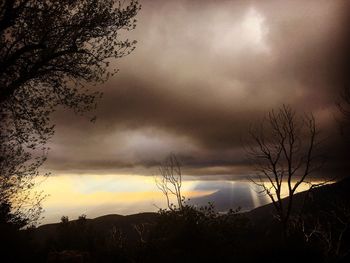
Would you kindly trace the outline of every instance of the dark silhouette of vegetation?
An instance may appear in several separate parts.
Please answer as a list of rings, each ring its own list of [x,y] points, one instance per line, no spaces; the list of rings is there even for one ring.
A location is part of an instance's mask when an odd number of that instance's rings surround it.
[[[148,256],[146,262],[164,261],[177,262],[179,258],[185,258],[189,261],[219,261],[231,258],[241,253],[243,249],[249,249],[240,245],[246,238],[250,228],[248,219],[237,211],[232,210],[227,213],[222,215],[215,211],[213,204],[198,208],[184,203],[181,209],[171,209],[160,210],[154,227],[149,235],[149,239],[146,246]]]
[[[109,75],[107,66],[110,58],[119,58],[131,52],[135,43],[134,41],[120,39],[121,30],[129,30],[135,27],[135,16],[139,8],[138,2],[133,0],[126,4],[113,0],[102,1],[98,0],[55,0],[51,1],[39,0],[3,0],[0,6],[0,57],[1,63],[0,74],[0,103],[9,102],[14,102],[24,96],[41,98],[46,105],[53,106],[60,104],[83,110],[87,107],[91,107],[91,103],[96,94],[87,94],[85,90],[80,90],[85,82],[104,82]]]
[[[46,195],[35,191],[34,187],[38,183],[39,169],[46,159],[48,151],[46,143],[54,132],[54,126],[50,121],[50,116],[59,105],[69,108],[80,114],[93,109],[96,105],[96,100],[102,93],[91,89],[86,85],[102,83],[118,71],[115,69],[109,70],[108,64],[113,60],[129,54],[135,47],[135,42],[121,37],[123,31],[133,30],[136,23],[135,17],[140,7],[137,1],[132,0],[127,3],[118,2],[113,0],[55,0],[51,1],[41,0],[2,0],[0,4],[0,194],[1,262],[19,262],[23,251],[29,249],[29,240],[21,246],[24,237],[20,229],[31,227],[39,221],[42,210],[41,202]]]
[[[287,236],[293,207],[294,196],[299,187],[303,184],[308,184],[311,189],[319,186],[323,184],[313,184],[309,178],[311,174],[322,166],[324,159],[320,152],[320,147],[319,132],[316,126],[315,118],[311,115],[303,117],[298,117],[295,112],[288,106],[284,106],[277,111],[272,110],[268,116],[260,125],[255,128],[251,129],[250,134],[252,141],[247,151],[249,156],[256,168],[257,173],[256,178],[252,177],[251,180],[262,189],[261,192],[267,195],[271,200],[274,206],[279,221],[281,222],[284,236]],[[282,202],[284,189],[287,191],[288,203]]]
[[[170,154],[159,167],[160,175],[155,177],[155,181],[157,186],[159,190],[161,190],[165,197],[166,198],[167,206],[171,211],[177,208],[181,210],[183,206],[184,198],[181,193],[182,181],[182,176],[181,165],[178,159],[175,154]],[[171,196],[174,196],[177,202],[177,206],[171,202]]]
[[[54,127],[50,121],[50,116],[59,104],[72,109],[77,113],[82,113],[94,108],[101,93],[88,89],[87,84],[102,83],[115,73],[116,69],[109,70],[108,66],[111,60],[127,55],[134,49],[136,42],[121,38],[122,31],[132,30],[136,23],[135,17],[140,7],[137,1],[132,0],[126,3],[110,0],[78,0],[56,0],[52,1],[40,0],[5,0],[0,3],[0,160],[0,206],[9,208],[9,215],[2,217],[13,220],[20,218],[22,227],[35,223],[40,217],[43,195],[32,191],[36,183],[34,179],[39,175],[38,169],[46,159],[48,149],[45,145],[48,139],[53,135]]]

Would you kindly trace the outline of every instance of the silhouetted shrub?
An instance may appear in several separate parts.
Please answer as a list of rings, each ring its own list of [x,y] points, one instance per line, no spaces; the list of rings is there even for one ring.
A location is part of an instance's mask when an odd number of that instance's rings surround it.
[[[213,205],[209,203],[207,206],[197,208],[193,206],[185,204],[181,209],[173,210],[160,210],[158,218],[150,233],[146,248],[148,256],[147,261],[161,260],[163,259],[172,262],[176,262],[180,258],[197,261],[211,259],[215,260],[224,259],[230,256],[238,253],[238,247],[242,248],[240,242],[249,229],[249,221],[241,214],[232,210],[225,214],[220,214],[215,211]]]

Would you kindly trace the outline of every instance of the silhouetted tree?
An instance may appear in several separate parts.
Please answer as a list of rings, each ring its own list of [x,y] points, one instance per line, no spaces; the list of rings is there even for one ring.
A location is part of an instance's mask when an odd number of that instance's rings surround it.
[[[307,115],[303,117],[298,117],[295,112],[288,106],[284,106],[277,111],[272,110],[259,126],[251,129],[250,134],[252,141],[248,148],[248,155],[256,167],[257,175],[251,180],[262,189],[260,192],[265,194],[271,199],[277,214],[278,218],[282,225],[284,236],[287,236],[293,205],[294,195],[301,184],[308,184],[311,189],[319,185],[313,184],[309,179],[310,174],[320,167],[323,163],[324,159],[320,152],[319,148],[320,144],[319,135],[313,115]],[[283,202],[283,190],[286,190],[288,199],[286,202]]]
[[[48,149],[44,145],[53,134],[55,128],[50,122],[50,114],[60,105],[73,109],[77,113],[82,113],[94,108],[101,93],[89,89],[86,84],[91,83],[95,84],[105,82],[116,70],[109,71],[108,65],[112,60],[129,54],[134,48],[136,42],[122,37],[123,31],[128,31],[134,28],[136,23],[135,17],[140,7],[137,0],[124,1],[106,0],[5,0],[0,3],[0,161],[0,188],[1,202],[10,204],[12,210],[14,205],[35,207],[24,203],[23,194],[34,187],[33,179],[39,174],[38,169],[45,160]],[[41,199],[40,195],[31,201]],[[21,196],[21,200],[13,201]]]
[[[61,219],[61,225],[65,226],[66,225],[69,223],[69,217],[67,216],[62,216]]]
[[[133,48],[134,42],[127,40],[120,40],[121,29],[129,30],[135,27],[134,17],[139,9],[138,1],[130,0],[127,5],[123,7],[122,1],[108,0],[54,0],[50,1],[42,0],[3,0],[0,7],[0,103],[24,94],[45,95],[54,98],[55,102],[75,107],[79,104],[85,103],[90,106],[91,95],[79,92],[78,86],[85,82],[102,82],[108,78],[107,66],[110,58],[119,58],[129,53]],[[46,100],[47,104],[52,103]]]
[[[164,195],[166,199],[168,208],[172,210],[176,208],[171,202],[171,196],[175,196],[177,203],[177,208],[181,210],[183,206],[184,197],[181,195],[182,179],[181,165],[177,158],[175,154],[170,154],[165,160],[159,167],[160,176],[154,178],[156,182],[157,187],[161,190]]]

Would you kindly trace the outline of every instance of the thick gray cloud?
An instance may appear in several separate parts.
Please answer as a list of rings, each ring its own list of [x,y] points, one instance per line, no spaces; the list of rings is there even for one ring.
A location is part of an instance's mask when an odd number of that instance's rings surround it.
[[[301,111],[313,112],[328,136],[336,136],[334,117],[337,113],[335,104],[341,85],[339,80],[341,49],[344,41],[345,27],[343,10],[348,5],[343,1],[326,1],[142,1],[143,7],[139,14],[137,29],[129,36],[138,40],[137,48],[133,54],[111,64],[111,66],[120,68],[120,73],[101,87],[105,93],[96,112],[97,122],[93,124],[85,118],[60,109],[53,118],[57,128],[56,134],[50,143],[52,148],[46,168],[61,173],[87,172],[102,173],[118,172],[123,173],[153,173],[158,162],[171,152],[179,154],[187,167],[187,172],[193,174],[245,174],[248,170],[242,145],[250,124],[260,119],[269,109],[289,104]]]

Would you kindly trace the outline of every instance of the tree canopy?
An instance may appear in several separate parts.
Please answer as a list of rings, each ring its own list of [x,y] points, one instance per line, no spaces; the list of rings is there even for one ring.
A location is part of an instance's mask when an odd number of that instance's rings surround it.
[[[109,64],[112,60],[128,55],[135,47],[136,42],[127,38],[125,32],[134,29],[136,24],[135,17],[141,7],[137,0],[123,1],[105,0],[5,0],[0,2],[0,165],[1,170],[0,179],[0,188],[1,200],[5,203],[13,202],[14,196],[26,196],[18,194],[18,190],[28,190],[32,188],[33,183],[32,179],[38,175],[38,169],[46,159],[47,149],[45,145],[47,141],[54,133],[54,126],[50,121],[50,116],[59,104],[72,109],[77,113],[82,113],[92,109],[96,106],[96,99],[102,95],[100,91],[91,88],[93,84],[103,83],[118,70],[110,69]]]

